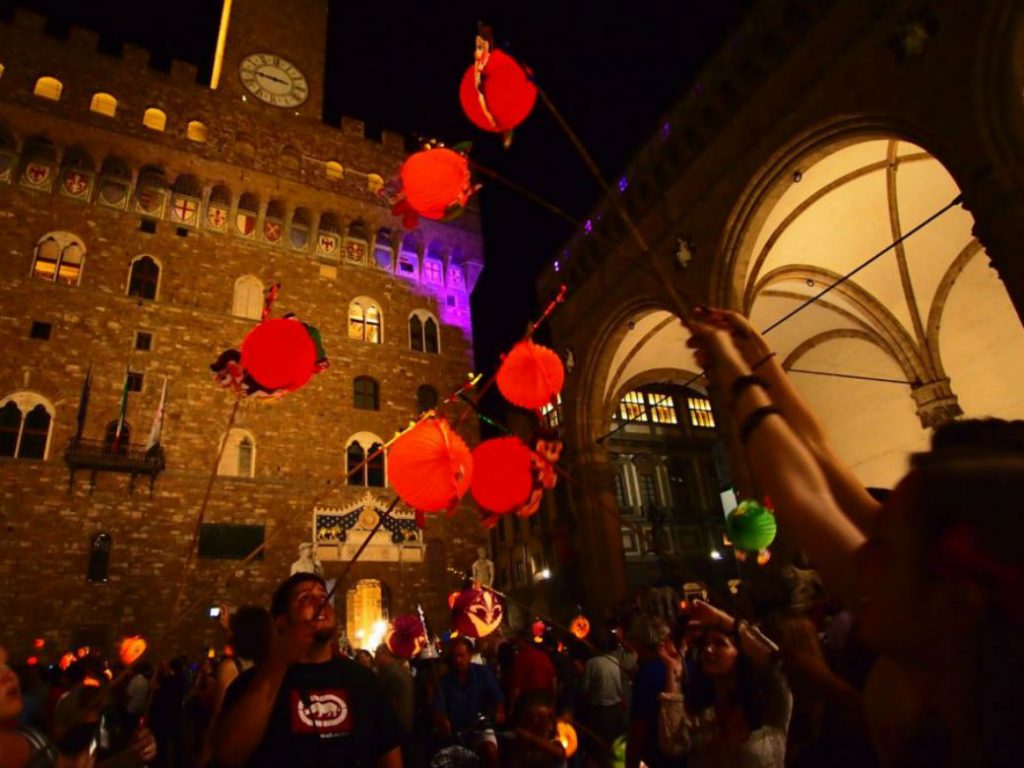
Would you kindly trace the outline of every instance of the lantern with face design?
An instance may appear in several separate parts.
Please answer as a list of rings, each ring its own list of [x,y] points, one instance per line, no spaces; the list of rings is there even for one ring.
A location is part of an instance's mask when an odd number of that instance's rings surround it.
[[[570,625],[570,631],[577,639],[582,640],[586,639],[588,637],[590,630],[590,622],[585,616],[579,615],[573,619]]]
[[[147,643],[143,637],[137,635],[123,638],[119,647],[118,654],[121,661],[125,666],[129,666],[139,659],[145,651],[147,647]]]
[[[453,629],[461,635],[473,638],[481,638],[490,635],[500,626],[504,615],[503,607],[499,597],[491,590],[470,588],[462,592],[456,600],[453,609]]]

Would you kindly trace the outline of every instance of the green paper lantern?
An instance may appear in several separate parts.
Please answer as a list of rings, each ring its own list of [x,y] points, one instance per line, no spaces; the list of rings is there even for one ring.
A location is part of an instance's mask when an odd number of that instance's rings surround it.
[[[773,543],[777,532],[777,523],[775,517],[768,508],[754,500],[744,500],[726,518],[726,534],[736,549],[749,552],[763,552]]]

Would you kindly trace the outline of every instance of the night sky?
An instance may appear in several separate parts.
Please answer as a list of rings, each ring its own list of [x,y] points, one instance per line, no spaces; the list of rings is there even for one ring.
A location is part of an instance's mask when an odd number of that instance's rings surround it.
[[[750,0],[675,0],[671,2],[532,2],[492,4],[457,0],[441,3],[331,0],[325,121],[336,124],[343,113],[364,120],[370,136],[384,128],[412,136],[435,137],[449,144],[473,140],[472,158],[553,203],[576,220],[583,220],[600,196],[599,188],[541,102],[516,133],[511,149],[502,150],[500,137],[477,130],[462,114],[457,95],[460,77],[471,61],[477,20],[492,24],[498,45],[532,68],[539,83],[590,150],[606,179],[614,182],[655,129],[660,117],[693,80],[701,64],[722,44]],[[487,263],[473,298],[478,370],[493,372],[499,354],[520,337],[537,309],[533,286],[539,270],[568,239],[573,226],[495,181],[485,180],[480,199]],[[51,32],[61,36],[72,22],[101,32],[101,48],[115,53],[122,41],[143,45],[155,53],[157,64],[176,58],[198,63],[201,77],[208,80],[220,11],[220,0],[177,0],[164,4],[126,0],[32,0],[14,3],[49,15]],[[11,1],[0,0],[0,12],[10,13]]]

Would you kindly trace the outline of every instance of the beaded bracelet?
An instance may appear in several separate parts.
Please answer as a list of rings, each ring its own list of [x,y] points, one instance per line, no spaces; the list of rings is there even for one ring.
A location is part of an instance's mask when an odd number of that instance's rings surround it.
[[[767,405],[756,409],[749,414],[740,426],[739,435],[741,443],[745,445],[750,436],[753,432],[763,421],[767,416],[774,414],[781,415],[781,411],[776,406]]]

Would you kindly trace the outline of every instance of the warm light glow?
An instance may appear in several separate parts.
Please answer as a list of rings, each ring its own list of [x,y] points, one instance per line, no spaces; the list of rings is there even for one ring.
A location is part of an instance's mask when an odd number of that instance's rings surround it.
[[[710,558],[717,561],[722,559],[722,555],[717,549],[713,549],[710,553]]]
[[[34,656],[31,656],[27,658],[26,662],[29,666],[33,666],[38,665],[39,661],[38,657]]]
[[[210,85],[211,89],[217,89],[221,73],[231,10],[232,0],[223,0],[222,12],[216,46]]]
[[[325,163],[325,174],[328,179],[337,180],[343,179],[344,171],[343,167],[339,162],[331,160]]]
[[[369,191],[375,194],[381,191],[384,186],[384,179],[380,175],[373,173],[367,175],[367,186]]]
[[[157,108],[151,107],[145,110],[143,120],[143,125],[152,130],[163,132],[166,128],[167,117],[163,111]]]
[[[47,76],[42,76],[36,81],[33,93],[36,96],[50,100],[59,101],[62,95],[63,85],[58,79]]]
[[[109,117],[115,117],[117,108],[117,99],[108,93],[98,92],[93,95],[90,107],[90,111]]]
[[[33,644],[34,649],[42,649],[45,645],[45,639],[41,637],[34,639]]]
[[[567,758],[571,758],[575,755],[578,745],[578,737],[575,729],[570,723],[561,720],[556,723],[556,729],[557,739],[565,751]]]
[[[543,568],[537,575],[539,580],[546,580],[551,578],[551,571],[547,568]]]
[[[201,143],[206,143],[208,136],[208,130],[206,125],[199,121],[194,120],[187,123],[186,132],[186,138],[194,142]]]

